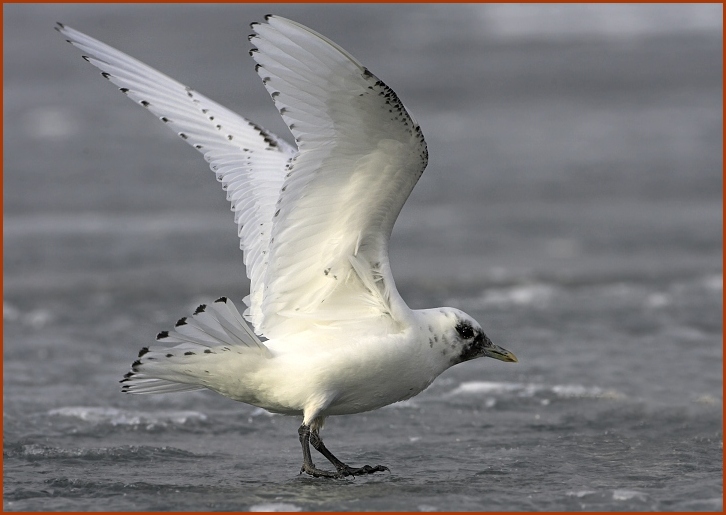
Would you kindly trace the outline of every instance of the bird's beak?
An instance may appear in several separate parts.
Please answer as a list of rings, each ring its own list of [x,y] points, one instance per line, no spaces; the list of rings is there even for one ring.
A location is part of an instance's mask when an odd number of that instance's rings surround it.
[[[517,357],[511,352],[503,348],[496,345],[492,345],[492,346],[484,348],[483,352],[483,356],[492,358],[506,362],[518,362]]]

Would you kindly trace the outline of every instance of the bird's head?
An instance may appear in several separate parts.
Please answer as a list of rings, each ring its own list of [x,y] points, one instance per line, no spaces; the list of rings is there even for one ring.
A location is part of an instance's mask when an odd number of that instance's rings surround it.
[[[441,341],[437,343],[450,360],[450,364],[453,365],[481,357],[488,357],[507,362],[518,362],[516,356],[511,352],[492,343],[482,329],[479,323],[470,316],[462,311],[454,308],[441,308],[434,310],[429,310],[437,322],[436,332],[441,334]]]

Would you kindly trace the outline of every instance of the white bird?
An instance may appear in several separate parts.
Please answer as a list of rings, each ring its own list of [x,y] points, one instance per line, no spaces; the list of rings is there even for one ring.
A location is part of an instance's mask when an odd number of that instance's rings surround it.
[[[60,23],[56,29],[129,98],[145,107],[202,154],[226,192],[238,227],[250,288],[243,317],[227,297],[199,307],[192,316],[180,319],[173,330],[158,333],[157,344],[143,348],[123,381],[122,391],[138,394],[210,389],[230,398],[277,413],[304,417],[298,432],[303,452],[302,472],[318,477],[341,477],[389,470],[383,466],[350,467],[339,460],[325,447],[319,433],[327,416],[366,412],[413,397],[427,388],[439,374],[456,364],[483,356],[516,363],[514,354],[493,344],[473,318],[455,308],[411,310],[397,292],[389,265],[388,245],[393,225],[403,205],[427,165],[427,147],[419,127],[393,91],[337,44],[299,23],[271,14],[264,23],[253,23],[250,39],[257,71],[294,138],[296,147],[191,89],[106,44]],[[317,468],[311,458],[310,444],[334,465],[335,473]]]

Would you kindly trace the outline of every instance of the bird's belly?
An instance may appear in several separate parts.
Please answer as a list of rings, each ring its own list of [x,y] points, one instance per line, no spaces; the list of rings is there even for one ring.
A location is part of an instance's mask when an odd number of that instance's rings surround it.
[[[347,392],[332,401],[330,405],[321,412],[321,416],[344,415],[359,413],[373,410],[398,402],[409,399],[424,390],[429,384],[419,385],[402,387],[399,385],[393,385],[388,389],[377,391],[368,390],[362,395],[352,392]]]
[[[264,408],[272,412],[293,415],[303,414],[307,417],[353,414],[372,410],[413,397],[425,389],[442,370],[431,370],[426,360],[410,349],[372,345],[368,348],[359,346],[338,345],[327,348],[315,347],[306,350],[299,347],[290,347],[288,352],[278,352],[274,357],[258,362],[254,369],[238,370],[235,387],[219,392],[236,400]]]
[[[423,368],[417,364],[388,355],[386,360],[372,360],[368,362],[352,359],[340,367],[340,372],[327,379],[332,396],[329,403],[321,412],[321,416],[353,414],[372,410],[413,397],[429,386],[437,374],[423,373]]]

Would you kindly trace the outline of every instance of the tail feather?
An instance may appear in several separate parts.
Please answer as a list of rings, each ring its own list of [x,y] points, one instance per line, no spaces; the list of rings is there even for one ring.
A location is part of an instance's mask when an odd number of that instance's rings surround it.
[[[185,317],[179,320],[173,330],[160,332],[157,336],[157,341],[164,345],[154,345],[142,348],[129,373],[121,380],[123,392],[141,394],[187,391],[205,388],[209,383],[210,365],[218,362],[221,353],[234,352],[241,354],[251,352],[258,355],[269,356],[269,350],[244,320],[232,302],[227,297],[222,297],[209,305],[201,304],[191,317]]]
[[[141,394],[147,394],[168,393],[199,390],[205,388],[204,386],[178,383],[160,379],[135,379],[135,380],[122,386],[122,390],[126,393]]]

